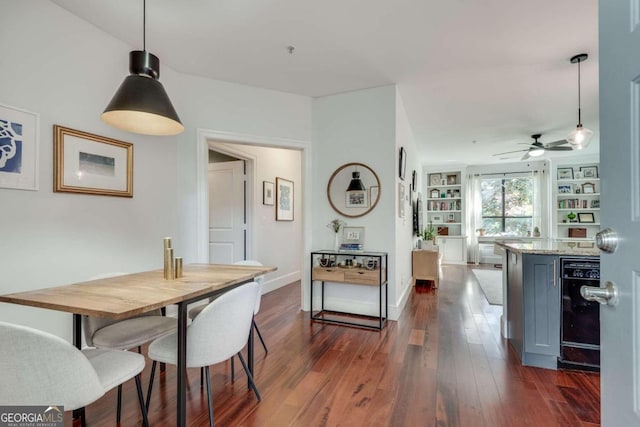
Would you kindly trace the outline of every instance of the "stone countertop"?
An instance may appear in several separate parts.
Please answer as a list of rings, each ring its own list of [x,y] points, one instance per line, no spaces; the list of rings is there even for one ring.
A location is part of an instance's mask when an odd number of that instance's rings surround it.
[[[600,256],[600,251],[596,246],[594,242],[589,241],[575,242],[561,241],[549,239],[538,240],[525,242],[501,241],[496,239],[495,244],[513,252],[524,254],[562,255],[581,256]]]

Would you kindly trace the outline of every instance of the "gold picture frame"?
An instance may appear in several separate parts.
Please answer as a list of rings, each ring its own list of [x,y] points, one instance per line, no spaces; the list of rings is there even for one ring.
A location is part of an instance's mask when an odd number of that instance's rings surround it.
[[[133,197],[133,144],[57,125],[54,125],[54,148],[53,152],[54,168],[54,192],[62,192],[125,197]]]

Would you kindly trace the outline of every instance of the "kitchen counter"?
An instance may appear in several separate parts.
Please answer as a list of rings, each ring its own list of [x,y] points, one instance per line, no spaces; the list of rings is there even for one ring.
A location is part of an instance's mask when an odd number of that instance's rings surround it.
[[[495,244],[508,250],[515,253],[522,254],[555,255],[584,256],[599,256],[600,252],[595,243],[590,241],[578,242],[574,242],[560,241],[552,239],[544,239],[525,242],[504,241],[496,240]]]

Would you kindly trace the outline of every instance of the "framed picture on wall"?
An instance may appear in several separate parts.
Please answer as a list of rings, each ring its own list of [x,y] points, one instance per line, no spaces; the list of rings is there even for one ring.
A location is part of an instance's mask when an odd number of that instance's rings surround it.
[[[294,185],[293,181],[278,177],[276,177],[276,221],[294,221]]]
[[[133,197],[133,144],[60,126],[54,124],[54,192],[63,192],[126,197]]]
[[[0,104],[0,187],[25,190],[38,190],[38,152],[39,144],[38,140],[39,118],[38,114],[29,112]]]
[[[399,178],[404,181],[405,177],[406,169],[406,152],[404,148],[405,147],[400,147],[399,158]]]
[[[267,181],[263,181],[263,205],[267,205],[272,206],[274,205],[274,183],[272,182]]]

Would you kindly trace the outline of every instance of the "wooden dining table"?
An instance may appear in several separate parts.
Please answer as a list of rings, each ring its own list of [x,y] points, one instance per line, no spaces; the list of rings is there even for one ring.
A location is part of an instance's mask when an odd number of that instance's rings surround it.
[[[162,269],[154,270],[66,285],[9,294],[0,295],[0,302],[16,304],[73,313],[73,341],[77,349],[81,347],[82,322],[80,317],[84,315],[118,319],[123,319],[175,304],[178,308],[177,337],[178,342],[177,373],[177,426],[186,426],[186,388],[187,374],[186,359],[187,337],[187,305],[194,302],[223,293],[253,280],[257,277],[276,270],[276,267],[214,264],[190,264],[183,267],[183,277],[165,281]],[[253,327],[249,339],[248,349],[249,369],[253,373]]]

